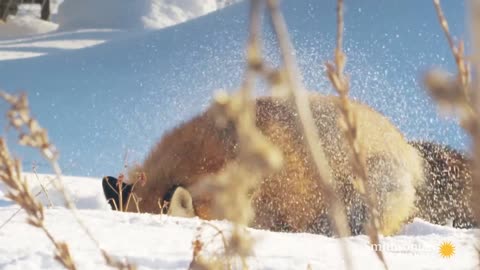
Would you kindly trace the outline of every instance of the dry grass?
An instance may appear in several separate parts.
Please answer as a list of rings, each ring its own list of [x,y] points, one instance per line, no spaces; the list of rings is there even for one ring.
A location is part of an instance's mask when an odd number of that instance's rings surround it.
[[[27,214],[27,222],[31,225],[42,230],[55,247],[56,249],[55,259],[61,263],[65,268],[73,270],[77,268],[76,267],[72,258],[67,244],[56,240],[51,233],[46,227],[44,213],[42,204],[33,196],[26,180],[27,179],[22,179],[20,161],[12,159],[4,140],[0,138],[0,180],[2,181],[8,186],[9,190],[6,197],[12,200],[22,207]]]
[[[247,46],[247,68],[241,90],[232,96],[222,92],[216,98],[216,105],[219,125],[232,121],[237,128],[240,153],[235,163],[231,164],[214,179],[217,211],[221,216],[233,221],[235,225],[233,234],[227,243],[226,256],[238,255],[242,260],[243,269],[247,268],[245,258],[251,254],[252,240],[242,233],[242,229],[247,225],[254,215],[250,204],[248,191],[256,187],[262,176],[280,168],[282,159],[281,154],[256,128],[252,94],[257,77],[266,79],[273,91],[283,88],[298,114],[310,158],[313,162],[326,200],[332,202],[329,213],[335,226],[335,232],[340,236],[349,236],[349,231],[344,207],[337,197],[331,184],[331,171],[325,157],[314,123],[307,96],[307,92],[302,84],[296,61],[291,53],[293,49],[289,39],[284,19],[275,0],[268,0],[267,4],[271,22],[279,44],[283,65],[277,70],[269,68],[262,58],[261,49],[261,17],[264,1],[251,0],[249,36]],[[349,254],[344,243],[343,247],[347,268],[351,268]],[[198,255],[199,243],[196,239],[194,247],[194,263]],[[209,265],[203,265],[199,269],[215,269],[216,263]]]
[[[251,256],[253,241],[246,232],[245,228],[253,220],[254,212],[250,200],[250,192],[256,188],[264,176],[280,168],[282,164],[282,153],[256,128],[254,101],[252,95],[256,74],[260,64],[260,49],[258,38],[260,27],[260,1],[252,1],[250,15],[250,36],[247,48],[247,69],[241,90],[231,96],[224,92],[218,93],[215,99],[215,109],[217,124],[221,127],[233,122],[237,131],[239,151],[237,160],[231,163],[212,179],[211,183],[216,190],[214,197],[215,212],[218,216],[232,221],[234,225],[232,234],[225,242],[225,260],[223,264],[226,269],[231,268],[232,262],[235,257],[239,258],[243,269],[248,269],[246,258]],[[218,260],[210,260],[200,259],[197,251],[199,240],[197,239],[194,246],[194,259],[191,265],[191,269],[218,269],[219,264]]]
[[[222,255],[227,254],[228,240],[223,231],[212,223],[205,221],[197,228],[197,232],[195,237],[192,243],[192,260],[188,268],[192,270],[223,269],[232,269],[232,260],[228,257]],[[217,236],[220,236],[223,244],[223,250],[220,256],[211,256],[207,257],[202,255],[204,248],[213,242]],[[203,230],[208,227],[218,232],[214,235],[213,235],[209,242],[202,242],[201,239],[203,232]]]
[[[464,42],[461,40],[456,44],[449,30],[448,22],[444,14],[439,0],[432,0],[437,13],[440,25],[444,33],[453,56],[457,67],[457,72],[455,76],[451,76],[442,71],[431,71],[426,74],[424,81],[429,93],[440,106],[443,109],[454,113],[459,117],[460,124],[470,136],[472,143],[474,160],[473,169],[473,180],[472,182],[473,194],[480,192],[480,140],[479,97],[480,84],[478,80],[480,75],[480,36],[478,32],[480,28],[480,4],[476,1],[470,1],[470,16],[471,20],[470,24],[473,44],[473,57],[471,63],[465,53]],[[472,195],[471,204],[477,223],[480,223],[480,198]],[[472,77],[477,79],[472,81]]]
[[[114,187],[108,182],[109,187],[116,193],[119,199],[119,205],[116,204],[115,200],[109,199],[114,205],[116,211],[126,212],[129,207],[130,203],[134,203],[138,214],[140,212],[139,202],[142,200],[137,198],[134,193],[135,188],[138,183],[142,186],[146,185],[147,179],[146,174],[142,171],[137,168],[140,166],[135,166],[135,170],[130,171],[134,173],[129,175],[128,170],[129,167],[128,162],[128,152],[126,152],[124,156],[123,171],[118,175],[117,180],[117,185]],[[124,183],[132,185],[131,190],[129,194],[125,203],[123,201],[123,195],[128,185],[123,185]],[[158,204],[160,209],[165,208],[159,200]],[[163,211],[160,212],[163,213]]]
[[[480,28],[480,3],[477,1],[471,1],[471,5],[470,9],[471,15],[471,31],[472,35],[474,52],[473,53],[474,68],[475,72],[473,77],[476,78],[475,84],[471,86],[472,96],[470,103],[474,111],[473,118],[468,123],[473,142],[474,161],[473,182],[473,194],[478,194],[480,191],[480,121],[479,117],[480,95],[480,86],[479,81],[480,77],[480,35],[478,32]],[[480,198],[477,196],[472,196],[472,205],[477,224],[480,224]]]
[[[349,144],[351,150],[350,161],[354,173],[358,178],[353,184],[361,195],[363,200],[368,207],[368,221],[364,226],[372,245],[379,245],[379,234],[378,230],[379,224],[379,214],[376,208],[377,202],[376,194],[370,186],[367,180],[367,169],[364,151],[361,147],[357,140],[358,136],[357,119],[355,114],[350,108],[350,102],[348,98],[349,90],[349,79],[343,74],[347,58],[343,50],[343,31],[344,27],[343,12],[343,0],[337,0],[337,33],[336,46],[334,54],[334,63],[328,62],[326,64],[328,78],[340,97],[341,104],[340,109],[342,117],[340,122],[340,126],[343,130],[346,139]],[[388,268],[382,251],[377,249],[375,252],[377,256],[383,264],[386,270]]]
[[[293,49],[285,22],[278,5],[278,0],[267,0],[267,5],[270,13],[272,25],[278,41],[283,62],[282,73],[282,80],[273,81],[272,84],[277,83],[283,83],[299,117],[300,124],[303,128],[304,137],[304,142],[307,146],[309,157],[315,165],[320,186],[326,201],[330,202],[329,216],[333,223],[336,234],[341,237],[349,236],[350,232],[348,225],[344,206],[335,193],[332,183],[331,171],[321,145],[321,141],[317,133],[310,108],[306,90],[302,82],[302,77],[299,71],[294,54],[291,53]],[[344,256],[344,261],[347,269],[352,269],[351,260],[351,256],[345,243],[343,240],[341,246]]]
[[[7,113],[7,117],[11,126],[16,129],[19,135],[19,144],[38,149],[43,156],[50,164],[55,173],[56,177],[53,182],[63,196],[66,205],[74,217],[76,221],[89,238],[99,249],[107,265],[120,269],[137,269],[134,265],[120,261],[114,258],[105,251],[79,216],[70,195],[64,187],[62,179],[62,173],[58,161],[58,153],[55,147],[50,141],[46,131],[31,115],[26,95],[22,94],[18,96],[11,95],[0,90],[0,98],[4,99],[11,107]],[[69,255],[67,245],[62,243],[57,247],[59,255],[65,256]],[[31,209],[24,208],[26,205],[20,204],[18,200],[14,199],[30,216]],[[22,196],[31,195],[25,182],[24,188],[28,190],[28,194],[25,192]],[[25,200],[30,200],[36,197],[30,196],[30,198],[25,197]],[[18,165],[18,175],[20,178],[20,165]],[[7,182],[6,178],[2,177],[2,181]],[[61,263],[67,266],[68,261]],[[43,220],[43,210],[41,216]]]
[[[37,173],[37,168],[35,164],[33,167],[32,165],[32,170],[34,174],[36,179],[40,186],[43,193],[44,193],[49,205],[49,207],[53,207],[53,204],[48,192],[44,184],[41,182],[39,177]]]
[[[449,31],[448,23],[443,13],[439,0],[433,0],[434,5],[439,19],[440,24],[450,47],[457,66],[458,73],[454,76],[450,76],[446,72],[438,70],[431,71],[426,74],[424,81],[429,93],[440,106],[443,109],[455,112],[459,118],[461,126],[470,134],[475,148],[480,147],[480,139],[478,114],[473,96],[473,92],[476,86],[472,84],[470,79],[471,75],[470,65],[467,61],[465,55],[463,41],[461,41],[456,45]],[[480,179],[476,173],[474,173],[474,184],[479,182]],[[480,216],[477,212],[477,220],[480,220]],[[473,36],[476,36],[475,31],[473,31]],[[476,16],[472,16],[474,21]],[[471,14],[475,15],[475,11]],[[479,70],[477,66],[475,70]]]
[[[145,172],[141,171],[135,170],[136,171],[134,176],[133,183],[131,190],[124,208],[124,212],[125,211],[127,210],[132,200],[135,205],[135,209],[137,210],[137,213],[140,213],[140,209],[139,204],[141,200],[141,198],[139,199],[135,196],[134,191],[136,186],[139,185],[143,186],[147,183],[147,178]],[[161,213],[163,213],[163,209],[165,209],[165,204],[164,206],[161,202],[157,202],[159,203],[159,208],[162,209]]]
[[[4,221],[0,226],[0,230],[10,222],[16,215],[22,211],[22,209],[21,207],[17,210]],[[50,186],[53,183],[54,179],[49,177],[50,178],[46,186]],[[43,191],[40,191],[35,194],[34,195],[35,199],[36,198],[41,195]]]
[[[118,177],[117,187],[118,189],[119,206],[119,211],[124,211],[123,200],[123,189],[122,187],[125,180],[125,175],[128,167],[127,160],[128,156],[128,152],[129,151],[125,152],[124,159],[123,173],[121,173]]]
[[[292,53],[293,49],[288,33],[285,22],[278,5],[278,1],[274,0],[267,0],[267,4],[271,18],[271,22],[279,44],[279,48],[283,63],[281,75],[282,74],[281,82],[287,91],[288,95],[299,117],[300,124],[303,129],[304,137],[304,142],[307,146],[309,159],[311,159],[315,165],[320,186],[326,201],[331,202],[331,208],[329,212],[331,219],[334,223],[336,234],[342,237],[350,235],[344,207],[336,195],[333,186],[331,185],[332,181],[331,171],[321,145],[321,141],[317,133],[310,108],[306,90],[302,82],[302,77],[298,69],[295,57]]]

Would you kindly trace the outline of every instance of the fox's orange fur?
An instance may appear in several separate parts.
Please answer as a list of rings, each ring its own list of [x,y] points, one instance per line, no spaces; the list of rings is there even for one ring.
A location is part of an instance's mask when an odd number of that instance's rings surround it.
[[[477,225],[473,214],[471,198],[473,193],[472,180],[472,160],[469,155],[445,145],[426,141],[415,141],[409,143],[417,149],[424,160],[424,164],[425,184],[417,187],[416,203],[417,211],[414,216],[436,224],[444,225],[451,222],[454,227],[461,228],[471,228]]]
[[[328,201],[324,201],[311,163],[307,157],[301,130],[292,107],[280,98],[265,97],[256,99],[256,124],[263,134],[284,153],[284,165],[281,170],[263,179],[251,198],[256,214],[252,226],[280,231],[313,232],[331,234],[331,228],[327,218]],[[205,177],[220,171],[230,161],[236,159],[237,149],[235,127],[231,125],[227,128],[220,128],[215,125],[214,116],[211,109],[183,124],[166,134],[150,153],[140,169],[145,172],[148,180],[145,186],[136,186],[134,193],[141,198],[140,206],[141,212],[160,213],[158,203],[173,186],[180,185],[194,194],[194,185]],[[415,187],[423,182],[422,162],[416,150],[408,144],[400,132],[392,125],[388,119],[365,105],[353,102],[351,108],[356,113],[358,122],[358,142],[364,150],[366,157],[369,182],[378,198],[378,209],[380,213],[381,232],[388,235],[396,232],[404,221],[412,214],[414,203]],[[316,126],[332,172],[335,188],[341,199],[345,201],[350,225],[353,233],[359,233],[366,216],[365,206],[352,185],[353,174],[349,161],[349,148],[342,132],[338,126],[339,112],[339,101],[337,97],[311,94],[309,98]],[[211,195],[203,194],[193,197],[193,204],[196,215],[204,219],[214,219],[211,209]],[[136,211],[135,207],[130,204],[128,211]]]

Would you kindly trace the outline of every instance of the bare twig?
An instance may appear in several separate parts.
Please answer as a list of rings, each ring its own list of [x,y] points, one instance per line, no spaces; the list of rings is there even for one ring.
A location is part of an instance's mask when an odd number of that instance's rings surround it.
[[[4,140],[0,138],[0,180],[2,181],[8,186],[9,190],[6,197],[14,201],[26,211],[27,215],[27,221],[29,224],[42,230],[55,247],[56,251],[55,259],[59,261],[65,268],[73,270],[76,269],[75,265],[69,251],[67,244],[57,241],[46,227],[42,204],[32,195],[26,179],[22,179],[20,162],[11,158],[10,154]]]
[[[236,135],[238,139],[238,157],[235,162],[227,165],[225,169],[216,175],[212,183],[216,191],[214,196],[215,212],[220,216],[232,221],[234,225],[232,234],[228,239],[224,239],[225,253],[227,261],[225,267],[230,268],[230,260],[235,257],[239,258],[243,269],[248,269],[246,258],[251,255],[253,241],[245,232],[245,228],[251,221],[254,215],[250,200],[250,191],[255,189],[263,176],[280,168],[282,164],[282,154],[259,130],[256,125],[254,101],[252,95],[257,73],[264,70],[264,65],[261,55],[260,37],[262,1],[258,0],[252,0],[250,11],[250,32],[247,47],[247,65],[241,90],[231,96],[225,92],[220,93],[216,96],[215,113],[217,124],[221,126],[226,123],[233,123],[236,128]],[[218,262],[206,260],[198,255],[203,246],[198,237],[194,242],[194,254],[190,269],[206,268],[213,269],[218,266]]]
[[[367,168],[364,151],[358,141],[358,130],[356,114],[351,109],[350,102],[348,98],[349,90],[349,80],[343,73],[346,62],[346,56],[342,49],[344,24],[343,15],[343,0],[337,0],[337,33],[336,46],[334,54],[334,63],[326,62],[327,74],[334,88],[339,95],[341,104],[340,109],[342,117],[341,125],[351,150],[351,162],[354,173],[359,179],[353,183],[357,190],[359,192],[367,206],[368,216],[367,222],[364,226],[369,237],[372,245],[379,245],[379,233],[378,235],[379,219],[378,210],[376,209],[377,201],[376,194],[368,184],[367,172]],[[375,250],[377,256],[383,264],[386,270],[387,267],[382,250]]]
[[[349,232],[346,214],[343,205],[335,193],[333,186],[331,185],[332,181],[331,170],[327,162],[326,156],[320,143],[320,139],[316,131],[315,126],[310,108],[306,90],[302,82],[302,77],[299,71],[293,52],[293,47],[290,41],[287,28],[283,17],[279,8],[277,0],[267,0],[267,5],[270,12],[271,20],[276,37],[278,41],[283,62],[284,73],[283,77],[289,92],[289,95],[293,101],[299,117],[299,121],[303,130],[304,136],[304,141],[307,146],[309,158],[314,162],[319,181],[318,182],[321,188],[326,201],[331,202],[329,212],[330,217],[334,224],[335,233],[341,237],[349,236]],[[342,249],[345,257],[346,267],[352,269],[350,256],[346,244],[342,240]]]
[[[50,207],[53,207],[53,204],[45,187],[42,183],[39,178],[36,170],[36,166],[33,166],[32,169],[37,180],[40,186],[46,197]]]
[[[126,204],[124,208],[124,211],[128,211],[130,203],[133,199],[137,212],[140,213],[139,201],[136,197],[134,192],[135,190],[136,185],[139,184],[142,186],[146,185],[147,179],[145,172],[141,171],[137,171],[135,174],[135,178],[130,191]]]
[[[436,10],[439,21],[454,57],[458,70],[458,79],[463,87],[463,93],[467,99],[469,101],[468,86],[470,79],[470,75],[469,66],[465,60],[464,53],[464,45],[463,41],[459,41],[458,46],[456,46],[453,38],[449,30],[448,22],[445,17],[442,9],[440,4],[440,0],[433,0],[434,5]]]
[[[480,118],[478,117],[480,114],[480,76],[480,35],[478,32],[480,29],[480,3],[477,1],[470,1],[471,19],[471,32],[473,43],[474,52],[473,57],[475,74],[474,75],[475,81],[471,90],[474,94],[471,102],[471,106],[474,110],[474,114],[475,118],[471,120],[471,134],[473,142],[474,163],[473,176],[473,190],[477,195],[480,190]],[[480,198],[477,196],[472,196],[472,206],[477,223],[480,223]],[[478,255],[480,259],[480,251],[477,247]],[[479,243],[480,239],[477,238],[477,243]]]
[[[441,7],[439,0],[433,0],[440,24],[444,33],[453,55],[457,68],[456,78],[453,79],[445,73],[437,71],[428,73],[425,78],[425,84],[430,94],[439,104],[445,108],[447,106],[454,109],[458,116],[462,127],[468,132],[471,137],[474,157],[472,180],[473,195],[480,190],[480,120],[479,116],[480,94],[480,36],[478,32],[480,28],[480,5],[478,1],[470,1],[471,32],[473,43],[473,63],[475,75],[475,82],[471,81],[472,75],[472,71],[465,55],[463,40],[456,46],[454,41],[449,31],[448,24]],[[473,212],[477,222],[480,222],[480,198],[477,196],[472,196],[471,201]]]
[[[308,154],[316,166],[316,173],[318,176],[319,182],[327,201],[332,201],[332,211],[328,212],[332,215],[335,224],[336,233],[341,237],[349,235],[345,212],[331,185],[332,181],[331,171],[327,162],[325,154],[321,146],[319,137],[315,129],[315,126],[310,108],[306,90],[302,82],[302,78],[298,69],[295,58],[292,53],[293,48],[289,39],[288,31],[276,0],[267,0],[274,31],[278,40],[285,71],[285,82],[289,89],[292,98],[299,116],[300,123],[303,129],[304,137],[305,142],[309,149]]]
[[[8,224],[17,214],[23,210],[24,209],[20,207],[19,209],[18,209],[8,218],[0,225],[0,230]],[[53,183],[54,179],[52,177],[47,184],[47,186],[49,186]],[[38,191],[34,196],[34,197],[38,197],[42,192],[43,191]]]

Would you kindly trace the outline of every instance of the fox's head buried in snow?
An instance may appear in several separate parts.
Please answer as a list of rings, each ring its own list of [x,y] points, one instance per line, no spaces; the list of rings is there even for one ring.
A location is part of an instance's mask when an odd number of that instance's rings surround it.
[[[139,201],[140,212],[157,213],[166,212],[175,216],[198,216],[203,219],[217,219],[212,210],[212,193],[198,190],[199,183],[222,170],[228,162],[235,160],[238,154],[236,126],[220,127],[216,125],[214,116],[210,107],[207,111],[167,133],[153,149],[138,170],[146,174],[147,181],[145,185],[136,185],[132,192]],[[283,98],[265,97],[256,99],[256,125],[267,138],[283,152],[284,164],[281,170],[263,178],[251,199],[256,214],[252,226],[279,231],[313,232],[318,233],[333,234],[327,218],[328,201],[323,200],[322,190],[319,186],[314,164],[310,162],[302,137],[301,127],[294,109]],[[415,187],[423,182],[422,160],[416,150],[406,142],[403,136],[385,117],[367,106],[351,101],[351,109],[356,113],[358,129],[358,144],[364,149],[371,192],[376,192],[380,217],[380,232],[387,235],[396,232],[414,210]],[[334,188],[346,205],[349,224],[354,234],[360,233],[366,218],[366,207],[352,184],[354,175],[349,161],[350,149],[341,129],[338,125],[340,103],[338,97],[310,94],[309,99],[316,127],[329,164],[332,169]],[[136,204],[130,202],[126,211],[137,212]],[[162,209],[163,201],[169,201],[167,209]]]
[[[195,213],[193,206],[192,198],[189,192],[180,186],[173,186],[162,198],[158,200],[158,208],[160,213],[181,217],[194,217]],[[119,210],[121,202],[124,210],[132,211],[129,205],[131,204],[136,206],[136,202],[137,198],[132,197],[132,191],[135,185],[122,183],[118,179],[108,176],[103,178],[102,183],[105,197],[113,210]],[[122,200],[120,200],[120,192],[121,194]]]

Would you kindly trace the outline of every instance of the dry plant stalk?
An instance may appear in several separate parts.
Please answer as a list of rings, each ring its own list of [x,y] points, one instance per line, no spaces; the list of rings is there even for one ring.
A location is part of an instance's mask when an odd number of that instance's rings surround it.
[[[475,67],[475,73],[473,77],[476,78],[475,84],[471,90],[474,94],[471,100],[471,107],[474,108],[474,118],[469,122],[472,130],[470,133],[472,137],[474,150],[474,159],[473,182],[473,194],[478,194],[480,191],[480,121],[479,117],[480,113],[480,81],[480,34],[477,32],[480,31],[480,3],[477,1],[471,1],[470,5],[471,15],[471,30],[473,41],[473,46],[474,50],[473,59]],[[474,215],[478,223],[480,224],[480,198],[477,196],[472,196],[472,202]],[[479,252],[480,257],[480,248],[476,247]]]
[[[33,166],[32,169],[37,180],[41,188],[41,189],[45,195],[47,199],[48,203],[50,207],[53,207],[53,204],[48,193],[48,192],[45,187],[40,180],[39,175],[38,177],[36,166]]]
[[[279,8],[278,0],[266,0],[269,11],[274,32],[278,41],[283,64],[283,68],[281,74],[281,79],[276,81],[285,85],[289,97],[292,101],[299,117],[299,121],[303,129],[304,138],[304,142],[307,147],[310,160],[312,160],[315,166],[319,181],[319,185],[322,189],[325,200],[331,202],[328,213],[334,225],[335,233],[342,238],[350,235],[345,208],[343,204],[336,195],[333,185],[331,171],[324,153],[319,136],[318,136],[309,104],[307,92],[302,82],[302,77],[297,65],[295,57],[293,53],[293,47],[291,43],[285,21]],[[352,260],[345,241],[341,241],[341,246],[345,259],[346,269],[352,269]],[[273,80],[272,84],[276,83]]]
[[[140,210],[139,203],[141,202],[141,198],[139,199],[135,196],[134,191],[137,184],[139,184],[142,186],[146,185],[147,179],[145,172],[141,171],[135,170],[135,179],[128,197],[127,200],[126,204],[123,210],[126,211],[128,208],[132,200],[134,203],[138,214],[139,212],[140,214]],[[164,209],[162,208],[166,207],[159,202],[158,201],[160,209]],[[119,187],[121,186],[120,184]]]
[[[364,151],[358,141],[358,130],[356,114],[351,110],[348,96],[350,88],[349,85],[349,79],[343,74],[347,58],[343,50],[343,31],[344,27],[343,12],[343,0],[337,0],[337,33],[336,46],[334,54],[334,63],[328,61],[326,64],[328,78],[339,95],[341,104],[340,109],[341,112],[340,127],[342,129],[351,149],[350,161],[354,174],[359,178],[353,183],[367,206],[368,216],[369,217],[364,227],[370,239],[371,245],[380,245],[378,232],[379,222],[379,215],[376,207],[377,203],[376,194],[369,185],[367,175],[367,169]],[[375,253],[386,269],[388,269],[383,253],[380,249],[376,249]]]
[[[27,147],[37,148],[43,156],[50,164],[55,173],[54,184],[64,198],[66,206],[70,211],[78,224],[100,251],[107,265],[120,269],[136,269],[136,266],[115,259],[105,251],[79,216],[70,194],[66,190],[62,180],[62,172],[58,160],[58,153],[55,147],[50,141],[46,131],[31,115],[26,94],[20,94],[19,97],[0,91],[0,97],[12,106],[7,113],[7,117],[11,126],[16,129],[19,134],[19,144]]]
[[[124,211],[123,204],[123,188],[122,188],[125,176],[124,176],[128,167],[127,163],[128,151],[126,151],[124,157],[124,164],[123,173],[122,173],[119,175],[117,184],[118,188],[118,194],[120,211],[122,212]]]
[[[254,212],[251,205],[250,194],[257,187],[263,176],[279,169],[282,165],[282,154],[256,127],[254,102],[252,94],[257,72],[262,66],[259,42],[261,1],[253,0],[251,4],[250,15],[250,35],[247,47],[247,68],[241,90],[231,96],[224,92],[219,92],[215,98],[215,110],[217,125],[225,126],[231,123],[236,127],[239,147],[238,157],[235,162],[228,164],[226,168],[215,176],[210,182],[216,190],[214,198],[215,211],[220,216],[232,221],[234,225],[232,234],[225,242],[225,254],[227,261],[223,263],[225,268],[231,268],[231,262],[234,257],[240,258],[243,269],[248,269],[246,258],[251,255],[253,242],[246,232],[246,227],[254,217]],[[198,238],[194,242],[194,255],[190,269],[216,269],[219,265],[217,260],[206,260],[199,256],[200,242]]]
[[[122,173],[119,174],[117,183],[117,187],[112,187],[109,182],[107,182],[111,189],[115,191],[118,196],[119,200],[119,205],[117,206],[114,200],[113,201],[117,210],[122,212],[126,212],[132,200],[135,204],[138,213],[140,212],[139,201],[134,194],[134,191],[137,184],[143,186],[147,183],[147,178],[145,172],[141,171],[138,169],[133,170],[133,174],[127,174],[128,168],[128,150],[124,156],[124,164]],[[126,202],[124,207],[123,196],[124,190],[127,186],[126,185],[122,188],[124,182],[133,183],[129,194]],[[159,200],[159,205],[160,209],[164,208]]]
[[[470,66],[467,62],[464,52],[464,48],[463,41],[460,41],[458,46],[454,44],[454,40],[449,31],[448,23],[443,13],[439,0],[433,0],[440,24],[448,42],[457,66],[458,71],[455,77],[449,76],[446,72],[440,71],[431,71],[426,74],[424,81],[429,93],[442,108],[452,110],[458,115],[461,126],[471,135],[475,148],[480,146],[480,140],[478,112],[475,105],[475,99],[472,99],[473,87],[470,78],[471,71]],[[472,24],[475,25],[475,20],[479,20],[473,10],[472,17]],[[480,178],[474,174],[474,186]],[[475,42],[476,32],[472,31]],[[477,48],[480,46],[480,42],[476,43]],[[480,215],[478,215],[476,220],[480,220]],[[478,53],[479,49],[474,50]],[[473,206],[478,205],[474,203]],[[478,73],[478,67],[476,69]]]
[[[232,269],[232,264],[230,258],[224,258],[216,256],[204,257],[201,253],[205,246],[213,242],[216,237],[220,234],[222,241],[224,250],[223,251],[225,255],[227,252],[228,241],[227,238],[221,229],[209,222],[204,221],[197,229],[197,233],[192,243],[192,260],[189,266],[189,270],[211,270]],[[205,243],[201,241],[202,232],[204,227],[209,227],[213,229],[217,232],[211,239],[209,243]]]
[[[470,24],[473,43],[473,64],[475,72],[475,80],[472,84],[472,71],[464,51],[464,44],[462,40],[456,46],[452,36],[449,31],[448,23],[442,10],[439,0],[433,0],[440,24],[450,47],[457,66],[457,73],[454,78],[441,71],[431,71],[425,75],[424,82],[430,94],[442,108],[452,110],[457,114],[461,125],[471,137],[474,156],[472,182],[473,194],[480,192],[480,118],[479,120],[480,90],[479,78],[480,74],[480,36],[478,32],[480,28],[480,3],[477,1],[470,1],[470,16],[471,20]],[[477,196],[472,196],[471,201],[473,212],[477,222],[480,222],[480,198]]]
[[[55,259],[59,261],[65,268],[73,270],[76,269],[67,244],[56,240],[55,239],[45,225],[45,219],[42,204],[33,196],[26,180],[27,179],[22,179],[20,161],[12,159],[4,140],[0,137],[0,180],[2,181],[8,186],[9,190],[6,197],[14,201],[24,209],[27,214],[27,222],[31,225],[42,230],[55,247],[56,249]]]
[[[448,22],[444,15],[443,11],[440,4],[440,0],[433,0],[433,1],[439,21],[453,55],[458,69],[458,75],[457,77],[459,82],[462,86],[463,94],[468,102],[469,98],[468,90],[470,81],[470,69],[468,64],[465,60],[464,51],[464,44],[463,40],[459,41],[458,46],[456,46],[453,38],[449,30]]]
[[[267,0],[272,26],[280,47],[280,52],[283,63],[282,82],[285,86],[297,112],[299,117],[299,121],[303,129],[304,137],[304,141],[307,146],[309,158],[315,163],[316,174],[318,175],[319,183],[325,197],[325,201],[331,202],[329,214],[334,224],[334,228],[337,235],[344,237],[350,235],[344,207],[336,195],[332,183],[331,170],[329,166],[318,136],[309,104],[307,92],[302,82],[302,77],[298,69],[295,57],[292,53],[293,49],[285,22],[278,5],[278,0]]]
[[[227,239],[225,252],[227,267],[231,265],[230,261],[235,257],[241,258],[242,269],[248,269],[246,258],[251,255],[253,242],[246,232],[245,228],[250,223],[254,216],[254,212],[250,202],[251,191],[256,189],[263,176],[279,169],[282,164],[282,153],[268,141],[255,125],[255,112],[250,88],[243,88],[231,97],[223,91],[216,96],[215,110],[217,123],[220,127],[232,122],[237,131],[239,151],[237,160],[229,164],[210,181],[211,187],[215,188],[214,197],[214,210],[219,216],[231,221],[234,225],[232,235]],[[203,264],[202,268],[196,268],[201,261],[196,253],[191,269],[215,269],[216,262],[209,266]],[[246,80],[254,80],[253,73],[247,71]],[[250,86],[254,84],[244,83],[244,86]],[[211,263],[216,261],[206,260]]]
[[[233,122],[237,129],[238,143],[239,148],[238,159],[234,162],[228,165],[226,169],[217,175],[215,181],[220,189],[220,192],[215,193],[216,211],[222,216],[234,222],[234,230],[228,246],[227,254],[238,254],[243,259],[247,257],[251,251],[251,240],[245,235],[243,235],[244,228],[250,223],[254,216],[254,213],[249,200],[251,191],[256,189],[263,176],[281,168],[282,164],[282,154],[257,128],[255,124],[255,111],[252,97],[249,94],[250,89],[245,88],[236,94],[230,97],[226,93],[220,94],[216,97],[216,103],[218,110],[218,119],[220,123]]]
[[[132,201],[135,205],[138,214],[140,211],[139,203],[141,200],[141,198],[139,199],[135,196],[134,191],[137,184],[143,186],[147,183],[147,178],[145,172],[138,169],[139,165],[137,163],[135,169],[129,171],[128,158],[128,149],[124,155],[123,171],[118,175],[117,180],[118,180],[116,186],[114,187],[107,181],[108,186],[117,194],[119,201],[118,206],[114,199],[109,199],[114,205],[116,211],[125,212],[129,209],[129,206]],[[124,202],[123,193],[124,195],[125,190],[129,184],[131,184],[131,188],[125,203]],[[158,202],[160,209],[164,209],[159,200]],[[123,183],[127,183],[127,185],[123,185]]]
[[[306,91],[301,81],[301,77],[295,59],[291,54],[293,50],[284,21],[276,0],[267,0],[272,22],[273,28],[279,43],[281,55],[284,63],[283,67],[277,70],[269,69],[262,59],[260,41],[261,19],[261,8],[264,1],[256,0],[251,1],[249,36],[247,47],[247,69],[241,91],[231,97],[224,93],[216,97],[219,119],[224,123],[229,121],[234,123],[238,131],[240,150],[240,154],[236,163],[228,165],[226,170],[215,177],[216,183],[221,186],[216,199],[217,205],[231,205],[230,207],[218,209],[229,219],[233,220],[235,224],[248,224],[252,214],[250,209],[245,209],[242,205],[248,202],[248,189],[255,187],[261,176],[274,170],[281,166],[280,152],[271,145],[256,128],[251,94],[255,83],[256,75],[260,75],[268,81],[272,89],[283,88],[287,90],[287,94],[297,111],[310,158],[314,162],[316,171],[320,179],[319,183],[323,191],[327,201],[332,202],[329,214],[334,222],[336,234],[342,237],[349,235],[344,206],[335,194],[331,178],[331,171],[325,157],[313,120]],[[231,246],[233,241],[237,247],[233,250],[243,258],[248,255],[250,244],[236,234],[239,230],[235,229],[229,244]],[[347,267],[351,269],[351,260],[344,241],[342,241]]]
[[[22,209],[21,207],[18,209],[3,222],[0,226],[0,230],[10,222]],[[38,191],[34,196],[35,198],[39,196],[42,192],[43,191]],[[48,185],[52,184],[52,183],[54,179],[55,178],[51,178],[47,184]]]
[[[108,203],[112,202],[114,207],[114,211],[126,212],[132,200],[135,205],[138,214],[140,212],[139,203],[142,199],[137,199],[133,191],[134,191],[137,184],[145,185],[146,181],[146,174],[143,172],[135,171],[136,176],[135,177],[136,179],[132,185],[131,189],[124,207],[123,198],[124,191],[127,187],[127,185],[123,186],[123,183],[126,182],[126,177],[124,173],[120,173],[118,177],[117,185],[115,187],[111,185],[108,181],[106,182],[110,188],[112,190],[116,193],[119,198],[119,206],[112,198],[107,201]],[[160,209],[165,209],[159,198],[158,204]],[[163,213],[163,211],[160,212]]]
[[[436,10],[439,22],[449,45],[458,70],[454,81],[445,73],[438,71],[432,71],[427,74],[425,78],[425,83],[430,91],[430,95],[445,109],[454,109],[459,116],[460,122],[465,130],[471,134],[477,132],[475,126],[475,118],[476,114],[474,105],[471,99],[471,70],[470,65],[466,59],[464,48],[464,42],[461,40],[456,46],[448,26],[448,22],[443,13],[439,0],[433,0],[434,6]],[[471,32],[475,35],[475,31]]]

